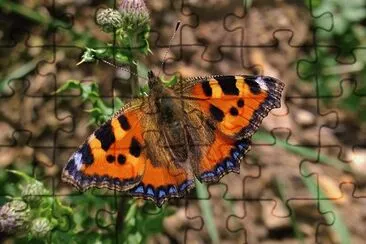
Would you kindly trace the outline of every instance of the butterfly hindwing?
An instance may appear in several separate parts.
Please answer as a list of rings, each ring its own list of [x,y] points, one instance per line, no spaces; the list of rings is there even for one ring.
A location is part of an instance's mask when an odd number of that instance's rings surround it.
[[[247,152],[249,150],[250,142],[248,139],[243,139],[237,140],[229,138],[218,131],[216,131],[215,136],[215,141],[209,148],[206,155],[201,160],[199,164],[199,173],[196,177],[201,181],[210,183],[219,181],[223,176],[230,172],[239,173],[240,165],[240,160]]]
[[[129,194],[135,196],[142,197],[146,199],[149,199],[155,202],[157,206],[161,206],[167,199],[174,197],[181,197],[194,186],[193,176],[190,176],[189,173],[182,168],[176,168],[173,164],[167,165],[161,165],[157,166],[153,164],[151,160],[147,160],[144,175],[140,183],[129,191]]]
[[[143,175],[147,159],[143,153],[143,146],[142,129],[139,122],[142,116],[137,107],[126,111],[121,111],[95,131],[70,158],[63,172],[63,180],[69,182],[81,190],[85,190],[91,187],[107,188],[121,190],[127,190],[139,183]]]

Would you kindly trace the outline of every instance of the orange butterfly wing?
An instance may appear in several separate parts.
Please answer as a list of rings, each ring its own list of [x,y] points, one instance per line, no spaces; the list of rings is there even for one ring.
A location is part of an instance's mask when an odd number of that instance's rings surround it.
[[[72,184],[81,191],[93,187],[115,189],[123,191],[131,188],[140,182],[144,172],[147,159],[143,153],[143,146],[142,129],[139,122],[142,115],[138,106],[122,110],[96,130],[79,148],[71,157],[64,169],[62,175],[63,180]]]
[[[225,76],[201,77],[188,80],[189,84],[187,86],[179,87],[179,83],[174,89],[181,94],[182,98],[193,101],[198,105],[198,109],[211,121],[215,128],[215,139],[208,149],[206,154],[199,163],[199,174],[197,178],[202,181],[209,182],[217,182],[221,177],[229,172],[239,172],[239,167],[240,159],[246,154],[249,149],[251,136],[255,133],[264,117],[266,117],[271,109],[280,107],[280,99],[284,84],[275,78],[263,76],[243,76]]]

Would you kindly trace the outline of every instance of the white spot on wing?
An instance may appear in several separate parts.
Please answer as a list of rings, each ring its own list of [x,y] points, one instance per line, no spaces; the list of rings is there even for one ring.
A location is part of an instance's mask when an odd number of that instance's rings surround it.
[[[82,154],[78,152],[77,151],[74,155],[74,162],[77,169],[78,170],[80,170],[82,166]]]
[[[257,77],[255,81],[257,82],[262,90],[268,91],[268,88],[265,82],[262,78],[263,77]]]

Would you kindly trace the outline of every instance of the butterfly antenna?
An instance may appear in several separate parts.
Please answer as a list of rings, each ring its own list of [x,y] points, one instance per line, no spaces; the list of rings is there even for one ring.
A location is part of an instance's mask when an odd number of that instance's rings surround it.
[[[103,59],[97,59],[117,69],[123,70],[131,74],[132,75],[134,75],[145,80],[149,80],[146,77],[138,75],[138,74],[131,71],[127,68],[120,66],[119,66],[108,61]]]
[[[159,77],[160,74],[163,69],[166,59],[168,53],[171,47],[172,43],[173,40],[177,32],[177,31],[179,28],[181,22],[179,20],[176,25],[175,30],[169,42],[168,48],[167,49],[164,55],[162,60],[161,67],[157,76]]]

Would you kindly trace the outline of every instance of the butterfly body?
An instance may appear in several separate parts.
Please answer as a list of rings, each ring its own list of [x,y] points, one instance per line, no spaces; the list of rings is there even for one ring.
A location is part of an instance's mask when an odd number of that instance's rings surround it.
[[[166,87],[153,73],[149,71],[149,96],[137,99],[131,102],[93,133],[73,155],[70,159],[63,172],[63,179],[81,190],[85,190],[91,187],[109,188],[127,192],[132,195],[151,199],[159,206],[169,198],[182,196],[194,186],[194,178],[207,183],[216,182],[224,175],[230,172],[239,172],[239,166],[240,160],[248,150],[250,143],[250,138],[257,129],[261,121],[271,109],[280,106],[280,98],[283,87],[282,83],[274,78],[261,76],[223,76],[199,77],[179,83],[171,88]]]

